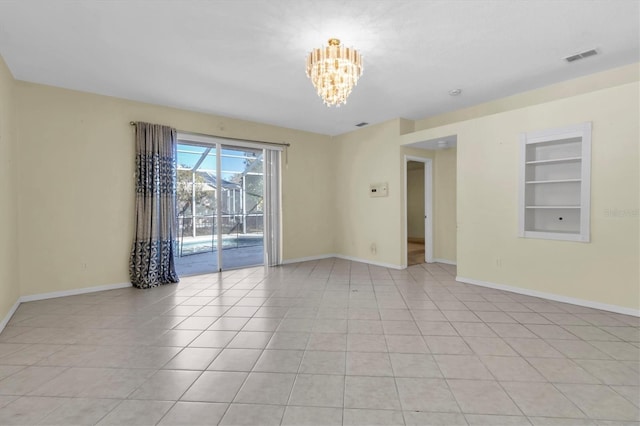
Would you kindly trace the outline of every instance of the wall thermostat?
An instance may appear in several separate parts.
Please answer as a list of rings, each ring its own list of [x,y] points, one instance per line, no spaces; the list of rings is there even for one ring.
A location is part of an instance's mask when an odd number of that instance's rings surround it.
[[[388,196],[388,184],[386,183],[379,183],[375,184],[371,184],[370,186],[370,190],[369,191],[370,197],[384,197]]]

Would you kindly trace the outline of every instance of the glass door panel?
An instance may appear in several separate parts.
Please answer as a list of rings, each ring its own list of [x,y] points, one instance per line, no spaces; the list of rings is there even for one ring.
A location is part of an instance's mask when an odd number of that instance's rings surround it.
[[[205,145],[179,142],[177,160],[178,167],[177,202],[178,232],[176,267],[180,276],[217,272],[223,269],[260,265],[264,263],[264,173],[263,150],[237,147],[219,144]]]
[[[216,246],[216,229],[217,223],[216,216],[216,199],[217,195],[216,182],[216,147],[178,144],[177,163],[178,167],[176,195],[177,201],[178,235],[176,266],[179,275],[192,275],[202,273],[217,272],[219,268]]]
[[[222,251],[222,263],[225,269],[262,265],[264,261],[264,175],[263,149],[240,148],[222,144],[221,149],[221,230],[223,246]]]

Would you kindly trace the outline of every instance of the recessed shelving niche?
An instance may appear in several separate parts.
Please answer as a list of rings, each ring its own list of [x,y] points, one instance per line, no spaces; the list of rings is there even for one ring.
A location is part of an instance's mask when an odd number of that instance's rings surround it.
[[[521,165],[519,197],[520,204],[519,233],[520,237],[564,240],[589,242],[591,124],[589,122],[573,126],[521,134]]]

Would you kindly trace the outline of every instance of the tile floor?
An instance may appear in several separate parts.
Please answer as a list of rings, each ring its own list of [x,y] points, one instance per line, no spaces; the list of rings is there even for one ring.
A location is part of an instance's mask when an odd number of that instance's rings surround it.
[[[447,265],[420,265],[401,271],[331,259],[270,269],[257,268],[184,278],[181,283],[148,290],[123,289],[22,304],[0,337],[0,424],[66,425],[117,424],[326,425],[616,425],[639,424],[640,319],[454,282],[455,268]]]

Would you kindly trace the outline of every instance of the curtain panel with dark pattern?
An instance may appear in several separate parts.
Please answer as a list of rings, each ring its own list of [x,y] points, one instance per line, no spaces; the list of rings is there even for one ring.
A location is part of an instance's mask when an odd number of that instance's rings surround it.
[[[136,189],[135,232],[130,261],[130,276],[132,284],[139,288],[148,288],[180,281],[175,269],[174,256],[175,242],[177,235],[176,208],[176,182],[177,178],[176,167],[177,131],[171,127],[137,121],[135,134],[136,154]]]

